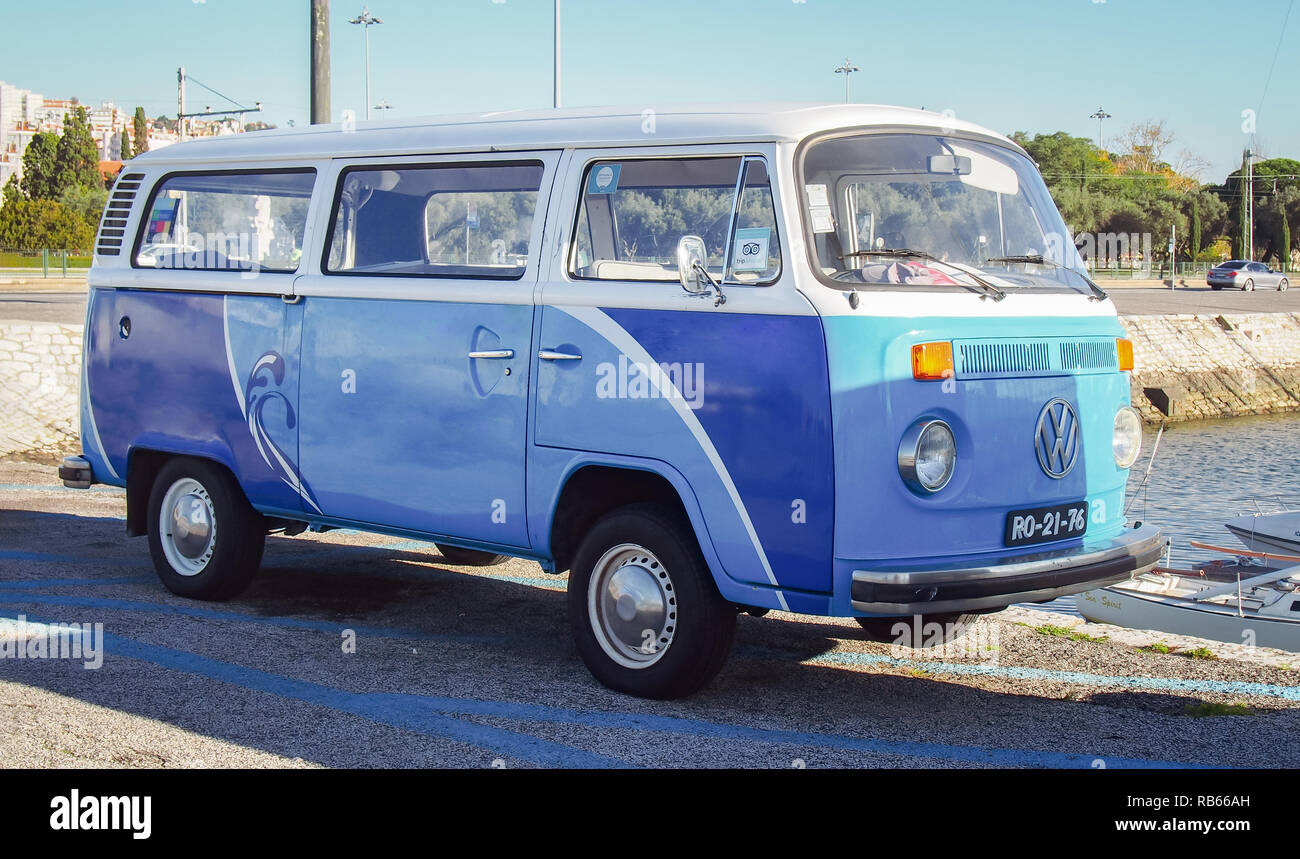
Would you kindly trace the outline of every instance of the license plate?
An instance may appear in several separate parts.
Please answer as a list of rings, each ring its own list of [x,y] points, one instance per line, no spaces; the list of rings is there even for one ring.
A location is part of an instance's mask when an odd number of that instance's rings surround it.
[[[1004,541],[1005,546],[1021,546],[1082,536],[1086,531],[1088,506],[1086,502],[1013,511],[1007,514]]]

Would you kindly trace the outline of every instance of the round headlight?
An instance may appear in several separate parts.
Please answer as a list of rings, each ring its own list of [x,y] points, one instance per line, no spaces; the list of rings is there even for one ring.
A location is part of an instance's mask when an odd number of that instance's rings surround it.
[[[1116,414],[1113,427],[1113,449],[1116,465],[1121,468],[1130,468],[1137,459],[1141,450],[1142,430],[1140,418],[1137,411],[1131,407],[1125,405]]]
[[[900,474],[908,485],[915,489],[927,492],[936,492],[944,487],[951,479],[955,466],[956,452],[954,435],[950,427],[941,420],[926,420],[913,425],[903,437],[898,454],[898,463]]]

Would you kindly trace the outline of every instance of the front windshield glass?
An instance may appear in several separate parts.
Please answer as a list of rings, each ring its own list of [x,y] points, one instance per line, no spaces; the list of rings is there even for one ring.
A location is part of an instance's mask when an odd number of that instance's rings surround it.
[[[968,286],[978,278],[1001,289],[1066,288],[1089,291],[1082,261],[1033,162],[1019,152],[989,143],[931,133],[843,135],[812,144],[802,160],[803,201],[813,263],[824,278],[846,286]]]

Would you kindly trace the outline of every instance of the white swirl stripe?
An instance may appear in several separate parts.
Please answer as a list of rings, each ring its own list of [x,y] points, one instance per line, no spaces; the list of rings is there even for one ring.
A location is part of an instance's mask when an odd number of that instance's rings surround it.
[[[596,307],[568,307],[552,306],[590,328],[633,361],[646,369],[651,384],[673,408],[696,440],[723,484],[751,542],[768,580],[776,589],[776,594],[782,609],[788,611],[788,606],[742,499],[719,453],[693,411],[689,407],[674,384],[640,343],[616,322]]]

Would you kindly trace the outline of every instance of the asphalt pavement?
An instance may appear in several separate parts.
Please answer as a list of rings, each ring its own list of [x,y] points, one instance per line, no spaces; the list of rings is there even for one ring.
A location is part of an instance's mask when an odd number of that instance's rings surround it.
[[[54,478],[52,463],[0,462],[0,615],[4,636],[30,639],[34,624],[102,624],[102,664],[88,668],[86,658],[0,658],[0,766],[11,767],[900,767],[1096,767],[1300,766],[1300,676],[1287,665],[1194,657],[1181,648],[1157,654],[1100,634],[1073,639],[1026,608],[991,616],[946,649],[917,650],[866,641],[854,622],[780,613],[740,619],[733,654],[712,686],[681,702],[651,702],[612,693],[592,680],[570,640],[565,617],[564,580],[521,560],[479,570],[448,565],[432,545],[351,532],[269,538],[262,571],[248,592],[226,603],[191,602],[164,591],[153,573],[145,540],[124,537],[124,496],[115,489],[65,490]],[[1253,715],[1201,715],[1240,704]]]

